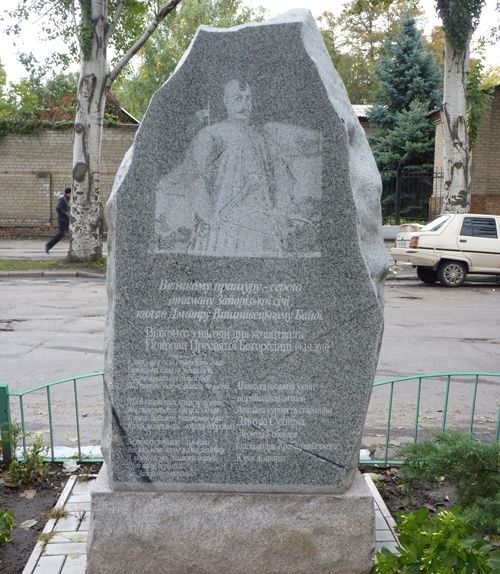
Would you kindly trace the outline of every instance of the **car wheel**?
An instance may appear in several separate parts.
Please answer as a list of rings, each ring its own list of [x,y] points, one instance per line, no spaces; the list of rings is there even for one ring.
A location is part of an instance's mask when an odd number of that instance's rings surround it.
[[[450,287],[459,287],[464,283],[467,271],[465,264],[458,261],[445,261],[440,264],[437,274],[439,281],[443,286]]]
[[[429,267],[417,266],[416,271],[418,279],[423,282],[427,284],[433,284],[438,280],[438,276],[436,271]]]

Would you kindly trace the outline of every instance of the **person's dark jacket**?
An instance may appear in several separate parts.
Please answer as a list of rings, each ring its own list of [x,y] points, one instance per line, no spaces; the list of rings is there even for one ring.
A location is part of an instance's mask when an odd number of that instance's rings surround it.
[[[59,198],[56,210],[58,214],[58,220],[60,224],[68,225],[69,223],[70,210],[70,206],[65,194]]]

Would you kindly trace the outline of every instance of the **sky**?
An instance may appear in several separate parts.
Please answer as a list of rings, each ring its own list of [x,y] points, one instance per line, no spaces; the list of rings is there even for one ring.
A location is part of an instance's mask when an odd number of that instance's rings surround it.
[[[0,17],[0,60],[6,68],[8,80],[12,82],[18,81],[22,76],[26,75],[23,67],[17,62],[17,51],[26,52],[32,51],[41,61],[52,52],[62,49],[60,45],[42,41],[38,36],[36,17],[24,26],[22,35],[17,39],[11,36],[6,36],[3,32],[2,16],[6,11],[15,7],[17,0],[1,0]],[[316,17],[327,10],[339,15],[345,0],[245,0],[246,4],[252,6],[265,6],[269,17],[296,8],[308,7]],[[494,10],[498,0],[487,0],[482,12],[480,25],[473,38],[477,38],[493,26],[500,24],[500,14]],[[439,20],[436,15],[434,7],[434,0],[419,0],[424,12],[422,23],[425,32],[430,32],[433,26],[439,25]],[[486,63],[491,66],[500,66],[500,45],[488,47],[486,53]]]

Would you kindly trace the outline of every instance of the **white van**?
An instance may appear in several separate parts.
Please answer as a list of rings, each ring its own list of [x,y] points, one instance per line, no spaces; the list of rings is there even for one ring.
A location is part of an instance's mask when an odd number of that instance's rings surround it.
[[[391,256],[398,263],[409,263],[416,267],[418,278],[425,283],[434,283],[439,280],[442,285],[449,287],[457,287],[463,284],[467,274],[491,274],[500,275],[500,215],[466,214],[445,214],[430,222],[419,231],[412,233],[408,242],[408,233],[398,235],[395,247],[391,249]]]

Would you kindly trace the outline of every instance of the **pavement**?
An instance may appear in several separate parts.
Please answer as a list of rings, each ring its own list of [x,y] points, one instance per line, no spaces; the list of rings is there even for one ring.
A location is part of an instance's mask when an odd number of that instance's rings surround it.
[[[104,275],[100,274],[93,278],[61,277],[47,273],[45,277],[35,276],[0,277],[0,380],[8,382],[10,391],[23,392],[48,382],[61,380],[74,375],[102,371],[104,355],[103,344],[106,308],[106,293]],[[438,284],[430,286],[410,277],[407,271],[395,276],[408,279],[388,281],[385,290],[385,329],[377,370],[376,380],[418,373],[480,371],[497,372],[500,358],[500,343],[498,329],[500,318],[500,291],[497,284],[470,282],[460,289],[445,289]],[[75,449],[79,432],[83,447],[99,445],[102,420],[102,401],[95,399],[102,396],[102,377],[85,378],[78,384],[79,428],[75,411],[73,384],[54,385],[51,391],[53,417],[57,422],[53,437],[55,445]],[[410,420],[414,420],[414,405],[417,392],[416,382],[407,382],[395,392],[393,408],[393,424],[399,428],[392,431],[391,442],[398,442],[409,434]],[[387,387],[380,387],[373,393],[367,418],[367,445],[381,444],[386,426]],[[50,435],[45,392],[34,392],[25,396],[23,407],[29,430],[41,433],[47,440]],[[479,390],[476,402],[477,419],[486,434],[494,426],[500,386],[487,382]],[[446,397],[442,392],[442,383],[434,381],[423,387],[421,402],[426,425],[434,428],[442,417],[439,409]],[[467,406],[471,401],[473,384],[461,382],[452,386],[449,399],[454,415],[448,419],[461,428],[470,416]],[[0,250],[30,254],[41,245],[36,242],[0,242]],[[11,403],[12,417],[20,421],[20,403],[13,399]],[[57,246],[61,258],[65,257],[67,245]]]
[[[53,259],[64,260],[68,252],[68,240],[64,240],[59,243],[51,250],[49,256],[45,252],[46,237],[38,239],[0,239],[0,260],[5,259],[32,259],[49,260]],[[71,276],[82,277],[103,277],[103,274],[93,273],[86,270],[61,270],[55,269],[53,270],[17,271],[9,272],[0,272],[0,277],[4,276],[13,277],[67,277]],[[417,280],[415,269],[410,265],[397,265],[392,261],[387,279],[388,281],[399,280]],[[385,244],[389,254],[389,250],[393,245],[393,241],[386,241]],[[107,256],[107,248],[105,243],[103,249],[103,255]]]
[[[22,574],[84,574],[86,566],[86,546],[90,515],[90,495],[95,477],[86,482],[78,482],[76,476],[71,476],[56,506],[67,509],[67,515],[59,519],[49,519],[43,531],[50,538],[47,544],[38,541]],[[44,251],[45,239],[0,240],[0,259],[64,259],[68,251],[68,241],[62,241],[51,250],[49,256]],[[372,480],[368,475],[364,475],[368,485],[373,495],[376,515],[376,550],[386,547],[394,551],[398,545],[395,530],[395,523]],[[7,272],[0,272],[0,277],[13,277],[28,278],[33,277],[54,278],[57,283],[57,278],[74,276],[90,279],[104,279],[105,275],[81,270],[62,270],[42,270]],[[405,278],[416,279],[414,271],[410,269],[391,269],[389,280]],[[92,287],[90,283],[86,288]],[[70,304],[66,298],[65,303]]]
[[[33,364],[40,379],[61,377],[70,372],[85,372],[84,366],[92,362],[96,370],[102,367],[102,334],[104,323],[105,299],[103,274],[96,274],[95,278],[56,279],[58,275],[67,273],[79,278],[78,271],[43,271],[44,278],[32,280],[23,277],[40,277],[41,271],[19,273],[18,278],[4,280],[1,298],[9,319],[2,330],[9,335],[1,362],[5,374],[20,387],[30,384],[33,376]],[[381,372],[387,377],[398,373],[421,372],[424,361],[428,371],[460,368],[494,370],[489,366],[499,358],[496,353],[498,316],[496,302],[500,293],[486,284],[457,290],[431,288],[419,282],[413,269],[408,266],[392,266],[388,279],[386,317],[385,354],[382,346],[380,366]],[[79,483],[73,476],[68,483],[57,505],[67,508],[69,516],[48,522],[43,532],[54,533],[47,545],[37,544],[23,574],[76,574],[85,572],[86,556],[86,540],[90,515],[90,492],[93,482]],[[66,240],[57,245],[48,257],[44,252],[44,240],[0,240],[0,259],[64,259],[69,248]],[[393,520],[374,485],[370,480],[376,512],[376,548],[387,547],[393,551],[397,546]],[[101,414],[95,403],[95,396],[100,393],[100,380],[89,385],[88,394],[80,397],[83,420],[88,421],[93,429],[100,427]],[[378,412],[382,412],[387,399],[373,400],[374,420],[371,424],[374,444],[378,439]],[[394,414],[397,429],[405,429],[411,404]],[[424,418],[440,417],[433,396]],[[59,425],[71,397],[60,396],[55,401],[64,411],[58,419]],[[496,405],[492,386],[478,401]],[[72,442],[69,424],[60,438]],[[51,376],[44,377],[44,362],[51,364]],[[463,401],[464,386],[459,384],[460,405]],[[467,324],[467,336],[456,326]],[[61,372],[53,373],[54,365],[60,366]],[[405,388],[405,396],[411,394],[411,389]],[[57,445],[66,442],[55,437]],[[27,343],[26,336],[33,343],[31,348]],[[445,363],[448,356],[454,365]],[[38,431],[46,430],[42,423]],[[41,408],[36,404],[33,413]],[[462,357],[465,363],[457,365]],[[392,243],[386,242],[388,250]]]
[[[37,239],[0,239],[0,259],[43,259],[43,260],[55,258],[62,259],[67,255],[69,244],[67,239],[61,241],[51,249],[49,256],[45,252],[45,245],[48,240],[44,236]]]
[[[49,542],[45,545],[39,541],[36,545],[22,574],[85,574],[86,562],[86,545],[90,519],[90,494],[95,480],[95,476],[84,482],[78,481],[76,476],[71,476],[58,501],[56,507],[67,509],[67,516],[59,519],[49,519],[43,531],[49,538]],[[394,552],[398,548],[397,536],[395,530],[395,522],[372,480],[368,474],[364,474],[367,485],[373,496],[375,509],[376,551],[384,547]]]

